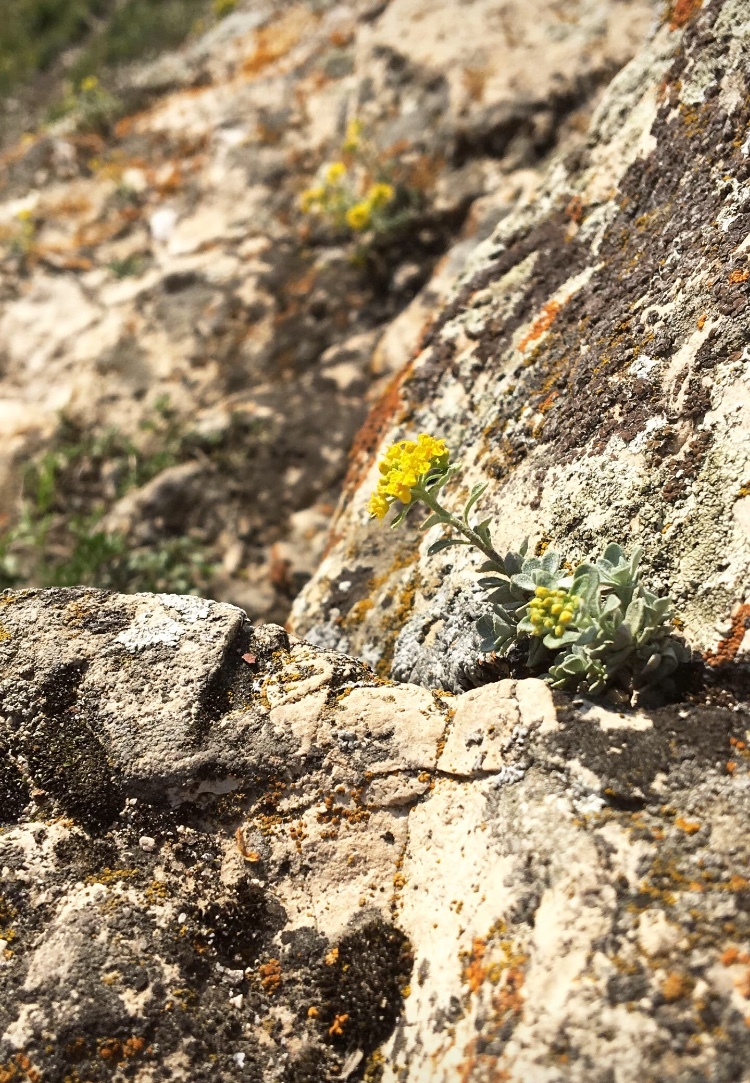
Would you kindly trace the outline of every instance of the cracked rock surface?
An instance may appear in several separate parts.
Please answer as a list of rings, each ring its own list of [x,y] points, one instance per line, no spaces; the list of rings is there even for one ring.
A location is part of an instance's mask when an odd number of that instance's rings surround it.
[[[743,1080],[750,1053],[750,721],[746,707],[688,703],[646,711],[621,711],[553,695],[540,680],[501,681],[458,695],[383,680],[353,658],[300,641],[273,624],[254,629],[241,609],[189,597],[68,590],[5,592],[0,602],[0,1078],[9,1081],[209,1080],[296,1083],[342,1079],[406,1083],[507,1080],[529,1083]]]

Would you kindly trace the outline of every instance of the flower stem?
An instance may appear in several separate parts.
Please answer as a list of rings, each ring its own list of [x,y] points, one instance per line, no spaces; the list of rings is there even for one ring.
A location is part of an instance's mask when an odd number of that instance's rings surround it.
[[[468,524],[457,518],[440,505],[437,501],[425,488],[415,487],[412,491],[414,495],[438,515],[445,524],[456,530],[485,555],[489,560],[498,565],[499,569],[504,569],[503,559],[492,546],[488,546],[482,539]]]

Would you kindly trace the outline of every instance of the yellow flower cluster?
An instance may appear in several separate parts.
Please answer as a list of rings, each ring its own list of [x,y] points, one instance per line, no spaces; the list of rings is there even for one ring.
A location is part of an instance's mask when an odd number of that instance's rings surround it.
[[[370,498],[369,512],[372,517],[383,519],[395,499],[407,504],[412,500],[412,488],[436,465],[447,466],[450,453],[444,441],[423,433],[414,441],[403,441],[395,444],[390,447],[379,465],[381,476],[376,490]]]
[[[562,589],[550,590],[542,585],[535,588],[535,595],[529,604],[529,619],[534,628],[534,636],[542,637],[551,633],[558,638],[562,636],[568,626],[573,622],[580,599],[577,595],[568,594],[566,590]]]
[[[380,182],[371,186],[365,198],[349,208],[346,214],[347,224],[355,231],[360,231],[368,227],[371,221],[373,211],[388,204],[394,197],[394,187],[386,182]]]

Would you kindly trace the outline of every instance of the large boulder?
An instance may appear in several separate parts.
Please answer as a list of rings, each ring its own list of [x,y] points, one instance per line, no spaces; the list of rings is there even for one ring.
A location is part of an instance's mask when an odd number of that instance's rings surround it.
[[[437,312],[418,354],[407,363],[360,435],[325,561],[295,606],[292,628],[317,642],[362,656],[382,673],[436,687],[459,688],[476,667],[478,647],[472,624],[487,606],[476,586],[477,554],[460,549],[428,557],[427,546],[438,534],[404,527],[395,536],[368,521],[366,503],[377,476],[377,460],[387,445],[423,430],[444,438],[466,469],[445,491],[446,502],[458,511],[474,483],[489,482],[480,510],[494,521],[495,548],[504,553],[529,537],[539,552],[550,546],[572,562],[600,554],[607,541],[645,548],[645,570],[654,590],[674,596],[688,642],[718,663],[743,660],[750,574],[750,397],[747,370],[750,323],[748,84],[750,76],[750,9],[743,0],[675,4],[649,44],[612,82],[582,150],[557,161],[536,199],[503,221],[470,260],[449,303]]]
[[[743,1080],[750,1055],[750,721],[745,707],[726,701],[622,712],[554,696],[540,680],[503,681],[457,695],[385,681],[351,658],[301,642],[273,625],[254,630],[242,612],[228,605],[169,595],[119,595],[71,589],[5,593],[0,610],[0,1077],[5,1083],[166,1079],[295,1083],[339,1080],[402,1083],[504,1080],[527,1083]]]

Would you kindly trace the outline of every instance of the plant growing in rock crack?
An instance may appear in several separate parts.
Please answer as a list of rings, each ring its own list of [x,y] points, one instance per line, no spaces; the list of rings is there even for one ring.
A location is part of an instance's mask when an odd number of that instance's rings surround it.
[[[673,636],[671,598],[658,596],[643,586],[639,565],[643,549],[636,547],[629,558],[615,542],[607,545],[600,559],[571,568],[554,551],[529,557],[527,540],[518,551],[500,555],[493,546],[489,519],[474,522],[472,513],[487,485],[475,485],[460,516],[453,515],[439,502],[440,491],[460,469],[443,441],[422,433],[417,440],[395,443],[380,463],[380,481],[368,504],[371,517],[383,519],[394,503],[400,505],[391,525],[397,528],[417,504],[424,504],[431,512],[420,529],[441,525],[445,533],[427,551],[431,555],[453,546],[473,546],[486,557],[479,583],[487,592],[492,611],[476,622],[484,653],[506,654],[520,647],[529,670],[545,674],[552,686],[597,695],[616,684],[632,689],[663,682],[689,657],[685,646]]]
[[[372,238],[398,228],[411,218],[416,208],[416,193],[405,185],[398,182],[393,164],[383,157],[369,140],[364,137],[361,123],[357,119],[350,121],[338,159],[325,165],[320,172],[317,183],[303,192],[300,198],[300,208],[304,213],[318,215],[337,230],[345,230],[353,234]]]

